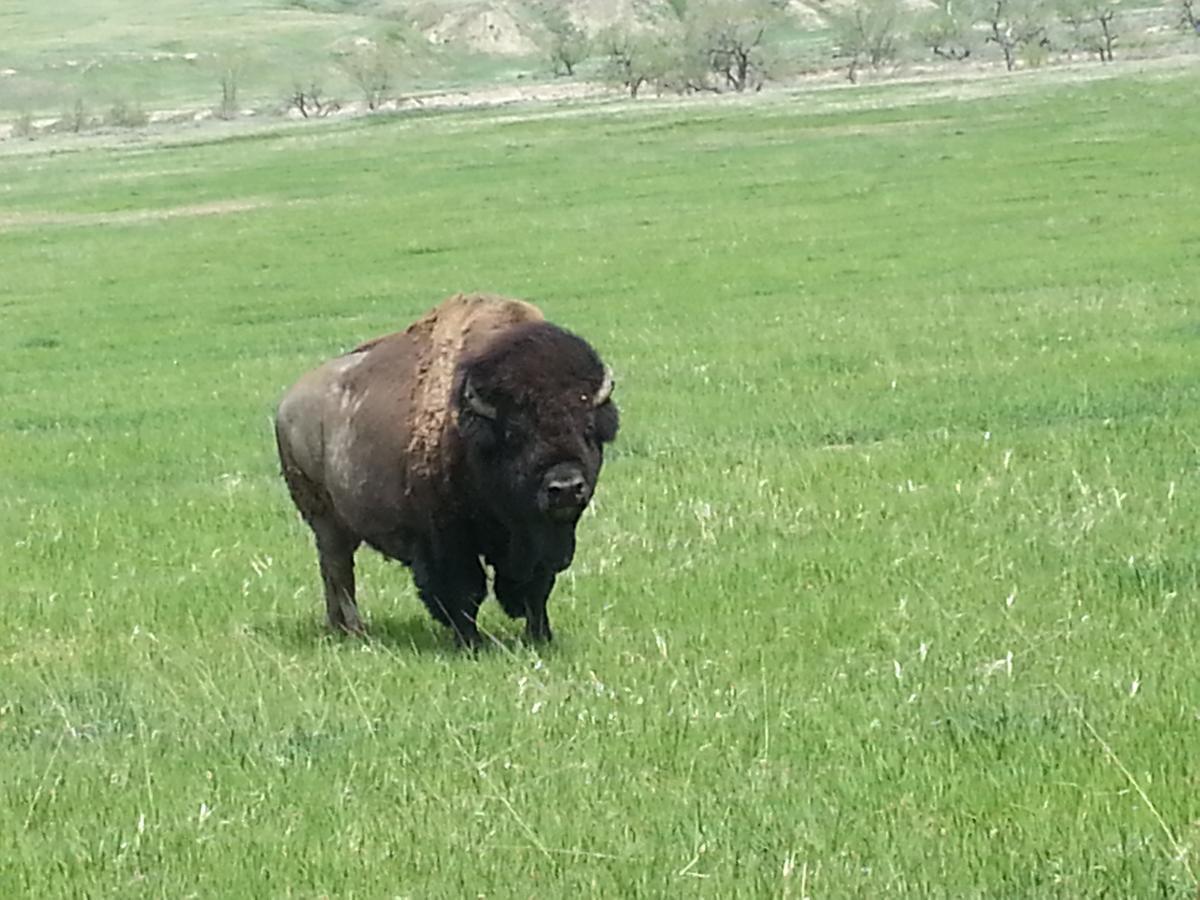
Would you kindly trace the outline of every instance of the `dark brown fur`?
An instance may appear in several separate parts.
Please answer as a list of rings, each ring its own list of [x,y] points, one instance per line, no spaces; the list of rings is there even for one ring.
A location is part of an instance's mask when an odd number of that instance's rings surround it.
[[[355,633],[363,629],[355,601],[353,556],[363,541],[411,567],[420,594],[433,616],[451,627],[466,644],[479,640],[474,618],[488,588],[480,559],[493,566],[495,595],[509,615],[525,617],[530,638],[551,638],[545,603],[557,574],[573,556],[575,522],[592,495],[602,462],[602,445],[616,435],[618,414],[612,402],[594,403],[606,373],[596,353],[581,339],[547,322],[531,304],[487,295],[455,295],[402,332],[373,340],[305,375],[283,398],[275,422],[281,466],[293,500],[315,535],[330,625]]]

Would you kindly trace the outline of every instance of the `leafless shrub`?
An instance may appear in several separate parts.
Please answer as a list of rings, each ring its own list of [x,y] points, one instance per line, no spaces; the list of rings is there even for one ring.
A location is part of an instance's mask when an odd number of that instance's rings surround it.
[[[592,50],[592,42],[587,33],[572,21],[561,4],[552,0],[547,0],[537,6],[536,10],[542,23],[546,30],[546,36],[543,49],[547,56],[555,75],[570,77],[574,75],[576,67],[590,57]]]
[[[662,37],[649,34],[635,34],[627,30],[618,28],[605,31],[598,40],[604,60],[604,76],[609,81],[624,88],[635,99],[645,85],[661,80],[666,74],[668,69],[669,49]]]
[[[238,98],[240,83],[246,68],[246,58],[241,52],[234,52],[217,58],[217,77],[221,92],[219,104],[214,111],[217,116],[223,119],[231,119],[237,116],[240,108]]]
[[[31,138],[35,136],[35,128],[33,122],[33,117],[30,112],[26,111],[21,113],[13,123],[11,133],[13,137],[22,138]]]
[[[338,64],[357,87],[370,110],[375,111],[392,96],[399,63],[398,53],[395,48],[373,41],[357,45],[339,58]]]
[[[137,102],[127,100],[123,98],[117,98],[110,106],[103,119],[105,125],[116,127],[126,127],[130,128],[145,126],[149,120],[148,115]]]
[[[289,108],[297,110],[303,118],[322,118],[339,110],[341,104],[336,100],[332,100],[326,97],[322,85],[315,79],[311,79],[306,82],[298,80],[294,82],[287,99],[287,104]]]
[[[837,9],[815,6],[832,26],[837,52],[847,70],[847,79],[856,82],[859,70],[865,66],[877,68],[896,60],[904,33],[905,20],[899,0],[855,0],[849,6]]]
[[[916,34],[922,44],[932,52],[935,57],[949,61],[963,61],[971,57],[976,48],[976,37],[968,3],[952,0],[936,0],[936,7],[918,18]]]

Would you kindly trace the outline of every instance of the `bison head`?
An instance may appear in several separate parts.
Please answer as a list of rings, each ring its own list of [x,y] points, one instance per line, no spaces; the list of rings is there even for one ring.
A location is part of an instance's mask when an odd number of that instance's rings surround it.
[[[616,437],[619,416],[612,398],[612,374],[585,340],[546,322],[520,325],[501,335],[481,352],[459,364],[454,391],[457,427],[465,447],[465,457],[475,495],[490,517],[507,525],[509,540],[502,552],[510,569],[527,570],[540,562],[557,571],[568,566],[573,555],[575,524],[593,495],[602,463],[604,445]]]

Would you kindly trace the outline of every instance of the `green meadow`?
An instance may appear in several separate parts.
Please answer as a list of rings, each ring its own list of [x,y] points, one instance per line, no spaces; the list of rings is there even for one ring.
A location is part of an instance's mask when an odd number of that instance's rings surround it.
[[[223,137],[43,141],[5,147],[0,158],[0,790],[0,895],[7,897],[1195,897],[1200,866],[1200,295],[1199,84],[1193,67],[1074,83],[1033,73],[993,81],[1004,90],[902,85],[814,90],[753,99],[387,117]],[[544,652],[525,646],[493,600],[481,612],[493,646],[472,658],[427,618],[404,568],[360,552],[360,600],[371,634],[364,642],[326,635],[314,550],[279,477],[269,419],[282,389],[308,367],[369,337],[399,328],[458,289],[523,296],[590,340],[615,368],[623,425],[580,533],[580,551],[549,602],[558,642]]]

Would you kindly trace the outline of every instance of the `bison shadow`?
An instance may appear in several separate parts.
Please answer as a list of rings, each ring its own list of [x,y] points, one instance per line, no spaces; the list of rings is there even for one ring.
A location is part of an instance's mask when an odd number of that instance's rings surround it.
[[[314,649],[321,644],[342,644],[349,647],[374,645],[389,652],[408,653],[416,655],[434,655],[471,657],[472,653],[461,648],[448,630],[421,613],[401,614],[383,613],[367,617],[365,637],[334,632],[320,617],[279,617],[261,625],[258,630],[276,642],[285,644],[292,650]],[[476,653],[526,653],[530,648],[519,633],[492,631],[480,625],[483,643]],[[551,651],[551,647],[538,647],[538,654],[545,655]]]
[[[421,614],[399,615],[386,613],[368,618],[366,639],[343,637],[348,640],[362,640],[389,648],[422,654],[426,653],[451,654],[467,657],[479,653],[493,653],[527,655],[534,647],[539,656],[551,655],[555,645],[529,644],[519,630],[515,631],[505,628],[494,630],[489,626],[495,623],[478,623],[482,644],[474,651],[467,650],[459,645],[448,629],[430,620],[429,616]]]
[[[257,630],[271,641],[281,644],[294,651],[312,650],[323,644],[335,644],[350,647],[377,645],[387,649],[420,654],[443,654],[456,652],[456,645],[451,635],[438,633],[433,622],[416,614],[404,616],[383,614],[368,619],[366,637],[334,632],[323,619],[316,616],[291,617],[281,616],[262,623]]]
[[[450,632],[431,621],[427,615],[416,613],[406,614],[382,613],[368,617],[366,622],[367,632],[364,638],[344,638],[350,640],[361,640],[390,649],[421,654],[429,653],[452,654],[460,650]]]

